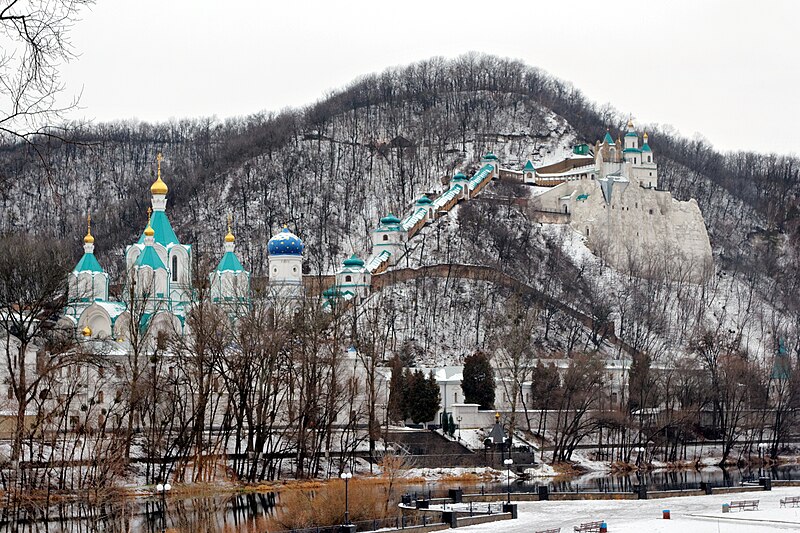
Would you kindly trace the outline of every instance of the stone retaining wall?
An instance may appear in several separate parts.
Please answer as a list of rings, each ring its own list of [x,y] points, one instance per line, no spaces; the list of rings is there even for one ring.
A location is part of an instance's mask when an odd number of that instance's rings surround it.
[[[706,494],[705,491],[697,489],[699,490],[688,490],[682,491],[678,490],[664,491],[648,491],[647,495],[649,499],[656,499],[672,497],[689,496],[701,496]],[[715,493],[717,489],[713,489]]]
[[[634,500],[638,499],[638,494],[631,492],[587,492],[583,493],[549,493],[549,500],[554,501],[566,501],[589,500]]]
[[[457,517],[457,523],[458,527],[463,527],[499,521],[512,519],[512,513],[497,513],[497,514],[468,517]]]

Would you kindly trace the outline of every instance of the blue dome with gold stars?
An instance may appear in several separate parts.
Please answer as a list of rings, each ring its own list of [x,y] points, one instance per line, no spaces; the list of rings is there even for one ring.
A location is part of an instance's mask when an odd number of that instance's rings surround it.
[[[285,227],[284,226],[283,230],[271,238],[268,242],[268,252],[270,256],[283,255],[302,255],[304,249],[304,245],[301,239]]]

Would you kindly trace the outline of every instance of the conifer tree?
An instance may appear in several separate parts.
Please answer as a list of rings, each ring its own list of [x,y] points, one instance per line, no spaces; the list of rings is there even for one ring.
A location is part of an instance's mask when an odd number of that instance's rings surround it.
[[[485,353],[479,351],[465,358],[462,383],[462,389],[466,403],[475,403],[480,405],[480,409],[494,409],[495,391],[495,382],[494,371],[488,357]]]

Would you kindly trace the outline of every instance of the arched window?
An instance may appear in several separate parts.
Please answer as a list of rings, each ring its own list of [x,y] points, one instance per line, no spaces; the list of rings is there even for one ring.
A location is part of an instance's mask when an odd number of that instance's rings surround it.
[[[388,235],[383,235],[383,241],[388,241]]]
[[[173,256],[172,259],[172,281],[177,283],[178,279],[178,260],[177,256]]]
[[[346,283],[347,282],[351,282],[352,281],[352,277],[349,275],[348,274],[345,278]]]

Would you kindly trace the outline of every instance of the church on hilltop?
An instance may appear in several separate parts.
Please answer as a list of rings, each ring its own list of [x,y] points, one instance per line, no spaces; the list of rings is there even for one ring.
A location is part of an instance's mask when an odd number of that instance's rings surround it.
[[[125,252],[125,274],[121,298],[115,300],[109,293],[109,276],[94,255],[95,239],[91,232],[91,218],[87,216],[87,232],[84,238],[84,254],[68,276],[68,299],[61,326],[72,327],[77,335],[87,338],[110,339],[124,344],[130,335],[132,319],[138,321],[139,330],[154,339],[160,332],[183,334],[187,332],[186,316],[198,297],[192,286],[193,259],[192,246],[181,242],[173,229],[166,212],[168,187],[161,175],[161,153],[157,158],[157,178],[150,188],[151,200],[146,227],[137,241],[127,246]],[[229,215],[227,234],[223,237],[222,254],[216,268],[210,273],[208,300],[233,315],[251,305],[250,272],[244,268],[235,250],[235,240]],[[285,227],[267,243],[269,257],[270,291],[276,297],[296,300],[303,295],[302,276],[303,244],[301,239]]]
[[[633,267],[645,272],[654,268],[665,269],[668,276],[688,277],[696,281],[706,279],[713,271],[712,250],[702,215],[696,200],[679,201],[673,198],[670,192],[660,187],[658,169],[647,133],[640,138],[630,120],[622,139],[614,140],[609,132],[592,147],[586,144],[576,145],[569,157],[557,163],[537,168],[528,160],[522,170],[523,182],[536,187],[530,203],[543,221],[566,223],[583,236],[588,246],[616,269],[624,272]]]

